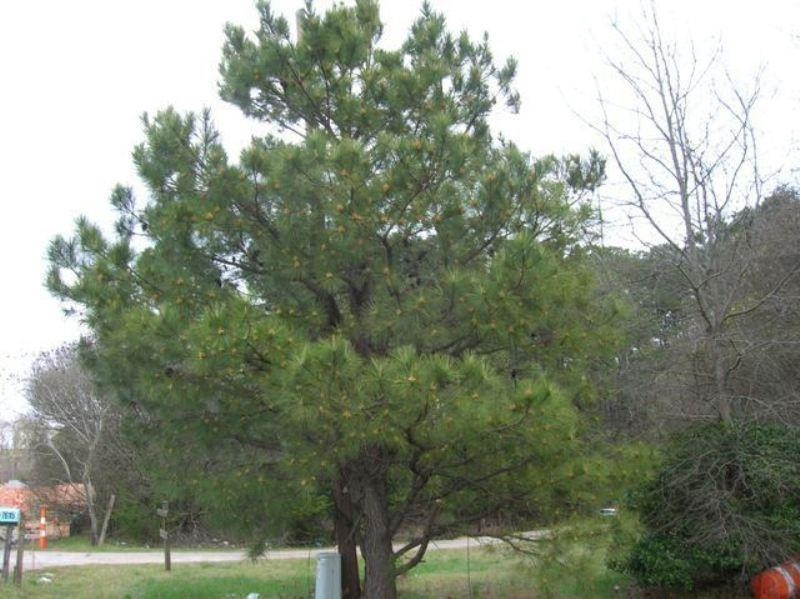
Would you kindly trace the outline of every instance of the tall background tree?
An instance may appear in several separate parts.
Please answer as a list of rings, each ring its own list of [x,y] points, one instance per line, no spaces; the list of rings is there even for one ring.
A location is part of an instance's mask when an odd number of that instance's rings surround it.
[[[345,597],[361,595],[356,545],[366,560],[365,596],[395,597],[395,578],[420,562],[433,535],[473,529],[481,520],[506,513],[514,526],[542,524],[597,499],[588,481],[578,407],[592,401],[593,387],[585,371],[609,359],[616,340],[614,303],[596,299],[581,240],[592,215],[585,197],[602,179],[603,165],[598,156],[535,159],[490,132],[487,119],[498,103],[515,110],[519,100],[512,87],[516,63],[496,64],[486,42],[448,33],[443,17],[426,6],[399,50],[383,50],[377,3],[364,0],[317,15],[310,4],[300,18],[302,38],[291,37],[288,22],[260,2],[261,25],[253,36],[229,25],[221,65],[221,94],[251,117],[275,126],[277,135],[254,139],[235,165],[229,162],[208,113],[180,115],[170,108],[144,121],[146,139],[133,156],[151,197],[139,208],[129,188],[117,187],[110,199],[121,215],[112,240],[83,218],[73,239],[56,238],[51,245],[49,289],[79,310],[95,338],[85,358],[96,376],[136,412],[138,428],[163,445],[164,461],[180,464],[192,492],[222,517],[264,536],[286,527],[286,515],[301,522],[329,513],[342,560]],[[398,550],[391,543],[400,533],[408,541]]]
[[[607,141],[610,152],[632,195],[631,204],[645,224],[639,234],[655,240],[662,257],[678,275],[682,295],[691,302],[692,313],[702,334],[705,368],[697,374],[705,379],[701,402],[722,421],[730,421],[742,404],[730,392],[729,380],[736,368],[741,348],[731,351],[730,330],[735,321],[759,309],[797,273],[798,263],[772,273],[773,279],[761,295],[752,296],[748,283],[759,250],[750,243],[747,208],[756,208],[763,201],[763,178],[758,168],[753,113],[759,94],[757,78],[749,90],[736,86],[724,72],[719,52],[705,59],[681,49],[662,32],[654,6],[644,13],[641,39],[631,37],[621,28],[617,28],[622,49],[628,52],[609,64],[628,93],[629,105],[616,98],[614,107],[600,94],[603,120],[598,128]],[[618,106],[636,118],[622,120]]]

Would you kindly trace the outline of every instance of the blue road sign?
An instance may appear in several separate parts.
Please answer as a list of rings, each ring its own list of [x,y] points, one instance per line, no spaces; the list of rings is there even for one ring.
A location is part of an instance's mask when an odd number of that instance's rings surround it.
[[[0,507],[0,525],[17,525],[20,521],[20,509],[8,507]]]

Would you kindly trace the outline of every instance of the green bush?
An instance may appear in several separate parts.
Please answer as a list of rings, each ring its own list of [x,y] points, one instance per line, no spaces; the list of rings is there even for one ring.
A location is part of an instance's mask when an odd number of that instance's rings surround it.
[[[112,516],[110,533],[113,537],[130,542],[141,543],[153,543],[158,542],[158,530],[160,521],[155,518],[155,506],[144,505],[136,498],[127,493],[121,493],[117,500]]]
[[[657,587],[688,591],[701,586],[724,584],[737,579],[742,572],[742,563],[734,548],[719,546],[700,547],[688,545],[679,540],[663,535],[647,534],[637,541],[621,569],[635,578],[640,585],[648,587]]]
[[[630,505],[638,511],[644,532],[624,556],[612,561],[612,567],[631,575],[643,586],[690,590],[700,587],[727,583],[734,579],[747,577],[800,551],[800,436],[794,428],[739,423],[696,426],[676,437],[666,448],[663,464],[654,479],[644,484],[631,498]]]

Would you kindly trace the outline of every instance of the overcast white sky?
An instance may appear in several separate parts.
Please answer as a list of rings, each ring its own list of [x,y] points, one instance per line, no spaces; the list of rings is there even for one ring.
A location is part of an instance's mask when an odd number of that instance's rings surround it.
[[[3,281],[0,299],[0,421],[25,409],[19,387],[33,356],[78,337],[78,324],[65,318],[43,287],[46,246],[53,235],[71,233],[76,216],[84,214],[105,225],[113,220],[106,200],[114,183],[136,184],[129,154],[141,137],[139,115],[172,105],[182,111],[210,108],[232,157],[259,129],[217,99],[217,71],[225,21],[255,29],[258,21],[252,0],[3,0],[0,4],[0,247]],[[487,30],[497,59],[513,54],[519,61],[518,87],[523,99],[519,116],[497,119],[503,133],[535,153],[578,151],[601,144],[574,113],[589,115],[593,111],[594,76],[603,76],[600,48],[610,48],[610,21],[614,16],[624,21],[639,13],[639,0],[491,0],[433,0],[432,5],[446,15],[452,30],[466,29],[476,36]],[[786,155],[795,148],[800,99],[800,0],[666,0],[656,2],[663,21],[694,39],[701,51],[719,36],[733,75],[745,77],[760,65],[766,65],[766,94],[759,113],[764,158],[771,168],[788,167]],[[396,46],[406,33],[422,3],[411,0],[383,0],[386,46]],[[275,0],[275,10],[291,17],[303,3],[297,0]],[[320,10],[331,3],[319,1]]]

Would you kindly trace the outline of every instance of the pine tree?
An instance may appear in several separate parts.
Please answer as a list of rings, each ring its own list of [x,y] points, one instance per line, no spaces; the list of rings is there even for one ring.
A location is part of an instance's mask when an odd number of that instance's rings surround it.
[[[366,561],[365,596],[395,597],[395,578],[420,562],[433,535],[466,530],[487,517],[511,513],[515,525],[542,523],[575,500],[570,482],[580,475],[580,420],[575,406],[592,396],[584,371],[614,343],[613,308],[595,300],[580,240],[591,213],[581,198],[603,178],[598,156],[535,159],[492,133],[486,120],[499,102],[515,110],[514,60],[498,68],[486,42],[448,33],[443,17],[425,5],[400,50],[379,48],[382,28],[376,2],[363,0],[318,15],[309,3],[301,18],[302,37],[292,39],[287,21],[260,2],[261,25],[254,37],[228,25],[221,69],[221,95],[249,116],[275,126],[274,135],[254,139],[235,164],[229,161],[208,113],[180,115],[171,108],[144,120],[145,142],[134,150],[135,162],[151,196],[141,209],[128,188],[118,187],[110,198],[120,216],[113,240],[84,218],[72,238],[52,241],[49,285],[53,293],[79,307],[94,336],[89,362],[101,379],[142,414],[141,426],[185,467],[185,484],[260,535],[283,523],[331,513],[343,565],[344,597],[360,596],[356,545]],[[414,530],[405,547],[394,551],[392,539]]]

